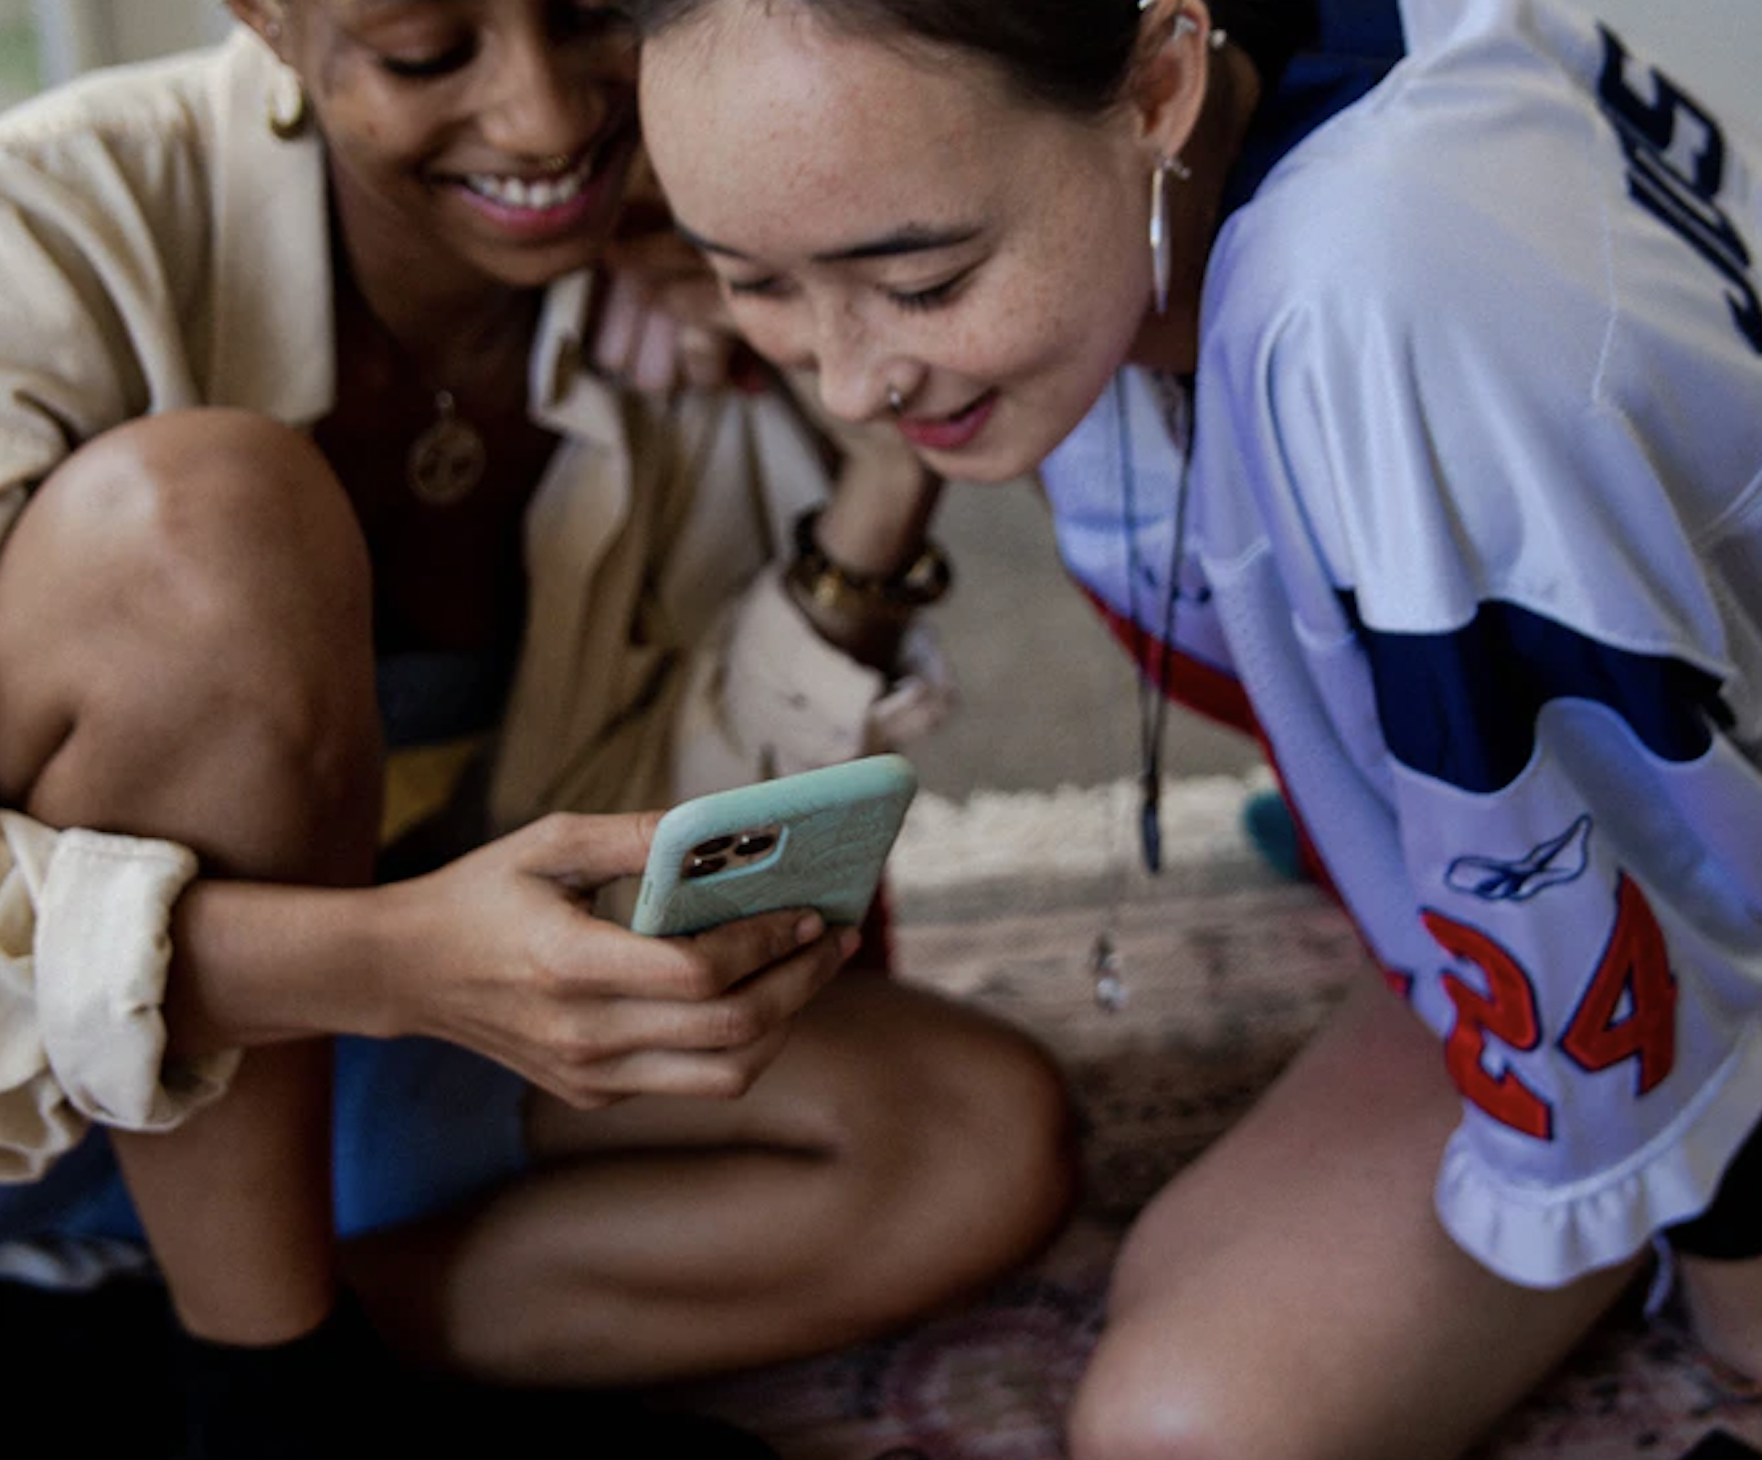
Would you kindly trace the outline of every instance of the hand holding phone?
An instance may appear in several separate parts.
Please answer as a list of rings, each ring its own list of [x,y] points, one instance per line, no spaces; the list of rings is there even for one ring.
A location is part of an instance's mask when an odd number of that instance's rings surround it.
[[[658,935],[686,935],[762,912],[796,907],[817,909],[830,925],[859,925],[873,900],[888,855],[916,790],[916,774],[905,757],[887,753],[707,795],[668,810],[657,826],[631,924],[633,931]]]

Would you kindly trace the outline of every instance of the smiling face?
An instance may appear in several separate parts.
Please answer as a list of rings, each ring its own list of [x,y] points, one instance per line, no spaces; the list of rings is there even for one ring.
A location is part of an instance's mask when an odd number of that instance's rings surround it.
[[[604,0],[236,0],[233,6],[301,77],[326,143],[338,210],[354,250],[432,268],[449,264],[507,285],[536,285],[595,262],[610,227],[635,145],[635,38],[621,11]]]
[[[740,325],[758,349],[785,367],[816,370],[825,408],[850,421],[885,417],[890,388],[905,397],[901,430],[935,470],[967,481],[1001,481],[1034,467],[1082,418],[1126,356],[1145,314],[1151,286],[1147,243],[1148,179],[1156,156],[1131,105],[1089,119],[1020,98],[988,64],[963,52],[903,41],[887,42],[830,28],[790,0],[714,0],[644,43],[642,118],[650,154],[682,228],[705,249]]]

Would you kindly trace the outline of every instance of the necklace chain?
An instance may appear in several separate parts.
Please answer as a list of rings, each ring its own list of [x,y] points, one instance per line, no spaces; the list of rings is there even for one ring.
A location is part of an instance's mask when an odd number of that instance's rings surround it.
[[[1147,632],[1138,609],[1142,568],[1136,532],[1137,482],[1128,394],[1129,377],[1123,373],[1113,382],[1117,464],[1121,486],[1121,523],[1127,575],[1127,609],[1138,673],[1137,700],[1140,741],[1139,837],[1144,866],[1151,876],[1160,872],[1162,864],[1160,806],[1162,749],[1168,712],[1170,668],[1173,659],[1180,593],[1179,578],[1186,538],[1189,465],[1192,445],[1191,385],[1184,378],[1157,372],[1150,378],[1160,397],[1163,419],[1180,454],[1173,509],[1171,543],[1162,617],[1153,670]],[[1117,1013],[1129,1000],[1128,969],[1111,930],[1120,910],[1118,901],[1092,946],[1087,966],[1096,1005],[1107,1013]]]
[[[1186,538],[1188,473],[1191,457],[1191,389],[1182,378],[1155,371],[1150,378],[1161,396],[1164,416],[1181,457],[1173,507],[1173,526],[1161,630],[1157,637],[1154,675],[1151,669],[1148,636],[1138,606],[1141,569],[1136,530],[1137,483],[1126,375],[1115,381],[1115,413],[1121,485],[1121,520],[1126,558],[1127,606],[1139,676],[1137,685],[1140,746],[1140,844],[1146,871],[1159,874],[1162,864],[1160,805],[1162,758],[1169,699],[1169,679],[1180,596],[1179,578]]]

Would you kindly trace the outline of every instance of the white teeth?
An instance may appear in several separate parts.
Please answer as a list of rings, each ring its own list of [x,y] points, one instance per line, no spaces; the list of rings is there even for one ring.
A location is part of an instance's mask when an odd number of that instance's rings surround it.
[[[543,212],[566,204],[578,196],[591,176],[591,164],[585,162],[572,172],[556,178],[533,180],[485,174],[467,175],[464,180],[469,190],[499,205],[534,212]]]

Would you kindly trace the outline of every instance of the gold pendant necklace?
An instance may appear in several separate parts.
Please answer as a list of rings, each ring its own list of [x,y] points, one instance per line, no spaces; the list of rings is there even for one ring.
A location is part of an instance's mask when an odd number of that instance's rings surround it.
[[[475,427],[458,416],[453,395],[443,389],[435,395],[436,418],[413,442],[407,458],[407,483],[414,497],[432,507],[448,507],[462,500],[476,488],[484,474],[487,458],[483,437]]]

